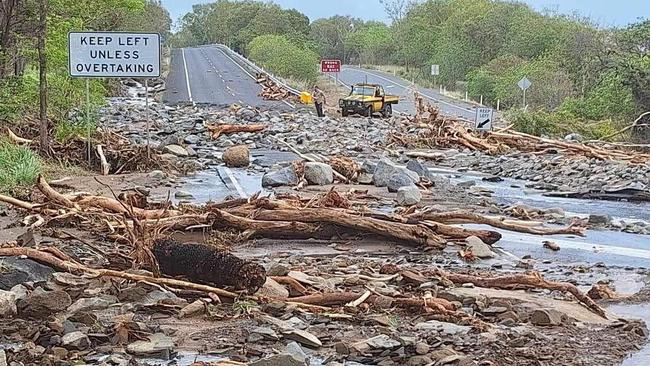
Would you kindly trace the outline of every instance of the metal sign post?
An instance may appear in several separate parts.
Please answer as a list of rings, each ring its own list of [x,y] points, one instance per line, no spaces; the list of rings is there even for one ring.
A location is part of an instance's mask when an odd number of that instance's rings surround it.
[[[146,134],[147,154],[147,159],[150,159],[150,113],[149,109],[148,86],[148,79],[146,78],[144,79],[145,91],[145,116],[146,122],[145,120],[146,128]]]
[[[91,136],[90,113],[90,85],[89,78],[86,78],[85,81],[86,104],[86,108],[87,140],[87,155],[89,167],[91,166]]]

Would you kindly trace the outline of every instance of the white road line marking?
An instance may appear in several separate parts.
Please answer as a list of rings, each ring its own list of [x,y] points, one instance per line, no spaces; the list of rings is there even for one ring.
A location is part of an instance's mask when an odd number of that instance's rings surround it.
[[[254,80],[256,80],[256,78],[249,72],[239,64],[232,58],[219,48],[217,48],[222,54],[230,60],[245,73]]]
[[[224,170],[233,184],[236,190],[242,199],[243,198],[248,198],[248,196],[239,183],[232,172],[228,167],[223,167]]]
[[[188,93],[189,100],[194,106],[194,103],[191,92],[190,83],[189,78],[187,65],[185,55],[185,49],[183,48],[181,49],[182,53],[182,56],[184,68],[186,83],[186,85]]]
[[[462,110],[473,113],[475,113],[475,110],[457,106],[453,104],[426,94],[419,92],[424,97],[429,99],[449,106],[457,109]],[[347,68],[350,70],[357,70],[363,73],[369,74],[394,84],[401,87],[405,89],[409,89],[409,86],[405,86],[395,82],[395,81],[389,79],[377,74],[361,69],[353,69]]]

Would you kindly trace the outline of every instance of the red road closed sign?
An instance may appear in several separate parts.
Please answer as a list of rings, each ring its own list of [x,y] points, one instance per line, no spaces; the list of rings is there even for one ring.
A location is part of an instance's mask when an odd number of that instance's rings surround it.
[[[339,60],[321,60],[321,72],[326,73],[337,73],[341,71],[341,61]]]

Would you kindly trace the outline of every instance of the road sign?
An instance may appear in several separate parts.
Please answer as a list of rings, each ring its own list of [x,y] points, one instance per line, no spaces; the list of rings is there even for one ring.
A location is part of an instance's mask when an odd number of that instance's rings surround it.
[[[491,131],[492,127],[493,119],[493,109],[489,108],[477,108],[476,111],[475,126],[476,130],[481,131]]]
[[[70,32],[68,36],[69,42],[69,72],[72,77],[140,77],[144,78],[160,76],[160,35],[156,33],[91,32]]]
[[[518,83],[519,88],[524,91],[528,89],[532,84],[532,83],[527,77],[523,77]]]
[[[321,72],[326,73],[337,73],[341,71],[341,61],[337,59],[334,59],[330,60],[321,60]]]
[[[431,75],[434,76],[438,76],[440,72],[440,68],[439,65],[431,65]]]

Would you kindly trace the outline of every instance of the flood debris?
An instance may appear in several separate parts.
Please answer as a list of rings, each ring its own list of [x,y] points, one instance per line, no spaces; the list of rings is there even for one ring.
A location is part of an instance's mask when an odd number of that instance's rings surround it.
[[[154,242],[153,252],[162,273],[168,276],[182,276],[193,282],[207,284],[217,287],[233,287],[237,290],[246,290],[250,293],[255,293],[264,283],[266,279],[266,273],[263,267],[256,263],[245,261],[229,253],[217,250],[216,248],[201,244],[191,244],[181,243],[172,239],[161,239]]]

